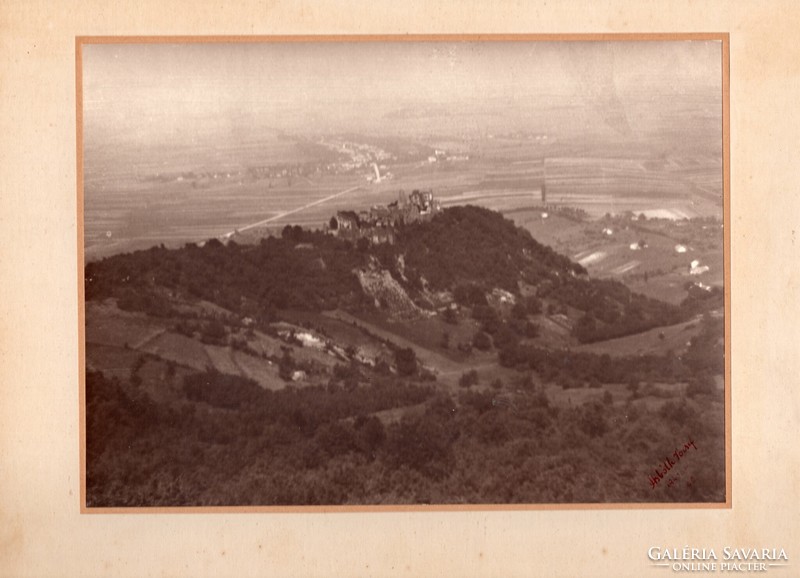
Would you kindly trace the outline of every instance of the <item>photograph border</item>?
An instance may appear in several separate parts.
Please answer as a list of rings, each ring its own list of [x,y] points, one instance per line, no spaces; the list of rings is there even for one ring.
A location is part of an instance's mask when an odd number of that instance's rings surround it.
[[[332,35],[112,36],[75,36],[75,43],[77,264],[78,298],[78,391],[80,488],[80,514],[270,513],[301,513],[436,512],[569,510],[732,509],[732,454],[731,431],[732,401],[731,388],[731,269],[730,128],[730,34],[726,33],[640,33],[498,34],[408,34]],[[86,507],[86,371],[84,255],[83,91],[82,46],[94,44],[186,44],[337,42],[354,43],[369,42],[517,42],[688,41],[721,41],[722,103],[722,177],[723,191],[724,335],[725,367],[724,376],[725,501],[704,503],[666,502],[643,503],[493,504],[372,505],[278,506],[191,506],[169,507]]]

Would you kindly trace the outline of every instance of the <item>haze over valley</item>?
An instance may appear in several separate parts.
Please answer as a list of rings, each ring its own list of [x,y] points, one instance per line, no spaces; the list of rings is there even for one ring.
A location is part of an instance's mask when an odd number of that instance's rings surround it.
[[[541,188],[546,182],[549,203],[584,208],[594,217],[628,210],[670,217],[722,216],[720,43],[576,43],[563,46],[558,43],[455,43],[144,45],[90,45],[85,47],[84,118],[84,176],[86,259],[162,243],[170,247],[219,235],[274,216],[273,230],[291,222],[319,228],[336,209],[366,207],[394,197],[398,190],[431,189],[450,204],[472,203],[507,211],[541,204]],[[355,186],[353,193],[282,219],[280,215]],[[374,161],[393,177],[378,184],[368,182]],[[368,147],[359,156],[335,146],[338,142]]]

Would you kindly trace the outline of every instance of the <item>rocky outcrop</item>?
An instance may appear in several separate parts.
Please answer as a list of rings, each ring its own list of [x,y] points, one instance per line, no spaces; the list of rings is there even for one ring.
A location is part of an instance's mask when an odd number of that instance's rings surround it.
[[[393,278],[387,270],[372,269],[356,271],[361,286],[365,293],[373,298],[377,307],[388,312],[391,317],[405,320],[417,318],[425,314],[425,311],[416,305],[399,282]]]

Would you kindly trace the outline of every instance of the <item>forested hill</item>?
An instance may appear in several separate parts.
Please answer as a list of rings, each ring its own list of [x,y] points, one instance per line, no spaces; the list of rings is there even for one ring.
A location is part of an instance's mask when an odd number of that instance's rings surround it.
[[[355,244],[320,232],[287,226],[280,238],[268,237],[253,245],[210,240],[201,246],[190,244],[174,251],[161,247],[115,256],[85,266],[86,300],[117,299],[120,307],[159,316],[173,316],[175,304],[188,300],[203,299],[260,322],[273,321],[282,309],[326,310],[338,308],[356,311],[375,308],[375,299],[365,294],[356,272],[375,269],[387,271],[422,309],[436,307],[424,298],[432,291],[452,293],[461,304],[470,307],[485,306],[485,295],[497,287],[520,297],[523,288],[541,304],[579,319],[573,331],[578,339],[585,342],[638,332],[652,327],[674,323],[694,313],[699,306],[691,300],[679,308],[632,293],[620,282],[590,280],[582,267],[536,241],[529,233],[498,213],[478,207],[466,206],[445,209],[430,222],[400,227],[394,244],[371,245],[364,239]]]
[[[403,255],[408,268],[426,279],[434,288],[442,290],[451,289],[461,283],[476,283],[488,289],[498,287],[516,294],[520,279],[535,285],[542,280],[570,274],[587,274],[584,268],[536,241],[527,230],[520,228],[497,212],[472,206],[449,208],[430,223],[419,223],[401,229],[391,252],[396,255]]]

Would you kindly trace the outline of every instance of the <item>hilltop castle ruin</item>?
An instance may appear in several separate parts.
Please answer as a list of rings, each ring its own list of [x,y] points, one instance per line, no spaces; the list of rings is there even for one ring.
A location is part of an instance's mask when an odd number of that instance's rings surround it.
[[[398,225],[429,221],[433,216],[442,210],[439,201],[435,199],[431,191],[424,191],[414,190],[408,198],[402,190],[399,194],[398,200],[383,206],[373,206],[367,211],[339,211],[330,220],[327,226],[327,231],[335,236],[354,241],[363,238],[373,243],[394,243],[394,230]]]

